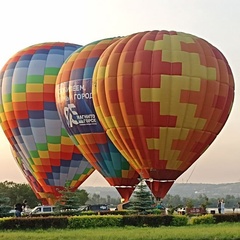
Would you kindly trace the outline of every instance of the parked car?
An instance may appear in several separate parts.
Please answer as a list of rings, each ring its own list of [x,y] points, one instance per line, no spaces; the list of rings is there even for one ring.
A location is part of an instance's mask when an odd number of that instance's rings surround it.
[[[41,216],[52,215],[54,214],[55,206],[51,206],[41,205],[42,206],[37,206],[30,211],[29,216]]]
[[[106,204],[95,204],[93,205],[86,205],[82,206],[77,210],[82,211],[92,211],[97,212],[110,211],[110,209],[108,205]]]
[[[16,216],[15,215],[16,210],[15,209],[11,209],[8,213],[12,216]]]

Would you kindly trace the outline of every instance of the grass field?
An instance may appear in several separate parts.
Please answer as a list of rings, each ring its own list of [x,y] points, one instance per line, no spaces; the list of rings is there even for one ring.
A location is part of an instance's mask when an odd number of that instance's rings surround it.
[[[48,230],[24,231],[4,231],[0,232],[0,239],[3,240],[72,240],[139,240],[148,240],[171,239],[175,240],[184,239],[195,240],[193,239],[209,240],[213,239],[215,240],[226,239],[224,240],[236,239],[240,239],[240,223],[220,223],[222,224],[202,225],[198,225],[179,227],[169,227],[151,228],[147,227],[141,228],[132,227],[118,228],[100,228],[94,229],[60,230],[52,229]]]

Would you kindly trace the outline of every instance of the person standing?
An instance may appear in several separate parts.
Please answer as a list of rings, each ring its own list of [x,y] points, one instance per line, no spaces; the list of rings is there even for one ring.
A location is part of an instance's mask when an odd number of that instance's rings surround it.
[[[27,208],[27,200],[24,200],[22,206],[22,211],[26,210],[24,209]]]
[[[15,203],[15,216],[17,217],[21,217],[22,208],[22,204],[21,203],[17,203],[16,205]]]
[[[217,206],[218,210],[218,213],[221,214],[221,202],[219,198]]]
[[[25,209],[27,205],[27,201],[25,200],[24,199],[23,203],[17,203],[15,206],[15,216],[17,217],[21,217],[22,215],[22,213]]]
[[[224,214],[225,207],[225,203],[223,199],[221,201],[221,213]]]
[[[232,210],[233,208],[233,214],[235,212],[235,208],[236,208],[234,203]]]

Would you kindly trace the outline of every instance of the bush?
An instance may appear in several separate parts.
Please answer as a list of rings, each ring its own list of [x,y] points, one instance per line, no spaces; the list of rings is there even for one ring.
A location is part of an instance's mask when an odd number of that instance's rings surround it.
[[[152,214],[161,215],[165,213],[165,210],[159,209],[155,209],[157,208],[150,210],[147,211]]]
[[[12,217],[0,218],[0,229],[37,229],[60,228],[62,229],[67,228],[76,229],[85,228],[108,227],[121,227],[125,226],[148,227],[173,226],[184,226],[188,224],[210,224],[224,222],[240,222],[240,214],[210,214],[199,216],[195,216],[190,218],[185,215],[162,215],[154,214],[140,215],[134,214],[136,215],[108,215],[74,216],[65,216],[37,217],[24,217],[18,218]]]
[[[240,214],[215,214],[214,217],[216,223],[227,222],[239,222],[240,220]]]
[[[191,218],[189,222],[189,224],[194,224],[192,225],[199,224],[211,224],[215,223],[215,218],[212,216],[214,215],[208,214],[205,215],[192,217]]]
[[[1,219],[0,228],[3,229],[38,229],[57,228],[67,228],[68,224],[68,220],[67,217],[37,217],[27,218],[21,217],[23,218],[7,218]]]
[[[174,215],[170,224],[172,226],[186,226],[188,222],[188,218],[187,216],[179,215]]]
[[[80,228],[86,228],[105,227],[118,226],[122,226],[122,216],[118,215],[120,216],[81,216],[69,217],[68,222],[68,227],[71,228],[77,229]]]
[[[146,226],[153,227],[166,226],[170,226],[173,216],[169,215],[128,215],[124,215],[122,220],[124,226],[130,226],[128,225],[141,227]]]
[[[0,213],[0,218],[11,217],[15,216],[15,214],[13,213]]]
[[[136,211],[134,210],[114,210],[116,211],[104,212],[103,213],[103,214],[101,212],[101,216],[102,215],[106,214],[115,215],[131,215],[136,214]]]

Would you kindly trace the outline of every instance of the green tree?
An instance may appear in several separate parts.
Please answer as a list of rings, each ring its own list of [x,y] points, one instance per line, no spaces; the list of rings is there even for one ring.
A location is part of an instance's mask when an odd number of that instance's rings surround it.
[[[84,190],[77,190],[74,192],[69,189],[66,189],[66,190],[59,192],[62,194],[58,201],[57,200],[56,207],[60,210],[74,210],[78,209],[81,205],[83,205],[87,202],[88,198],[88,193]]]
[[[163,199],[162,201],[164,206],[168,207],[169,208],[175,208],[182,207],[184,205],[182,201],[180,196],[179,195],[175,195],[173,196],[169,194],[167,194]]]
[[[3,197],[5,197],[9,198],[9,205],[13,208],[16,203],[19,202],[21,203],[26,199],[30,208],[32,208],[38,205],[39,201],[31,188],[28,184],[20,184],[12,182],[6,181],[2,182],[4,183],[0,183],[0,192],[1,192]]]
[[[3,195],[5,194],[1,193],[0,194],[0,215],[6,213],[10,212],[8,211],[11,210],[11,207],[9,203],[10,203],[10,199],[7,197]]]
[[[133,193],[133,197],[131,201],[130,202],[131,207],[130,208],[134,210],[137,210],[139,214],[145,214],[147,210],[149,210],[153,209],[153,204],[152,195],[147,186],[144,180],[141,180],[137,187],[136,188]]]

